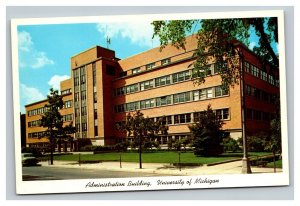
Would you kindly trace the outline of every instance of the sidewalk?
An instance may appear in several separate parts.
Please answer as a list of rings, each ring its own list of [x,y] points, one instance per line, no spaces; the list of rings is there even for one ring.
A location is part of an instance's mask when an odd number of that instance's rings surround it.
[[[180,172],[179,168],[166,163],[143,163],[142,165],[143,169],[139,169],[139,163],[122,162],[122,169],[119,162],[104,162],[92,164],[83,164],[79,165],[78,162],[62,161],[54,161],[54,165],[49,165],[47,161],[39,163],[44,167],[55,167],[66,168],[89,169],[95,169],[113,171],[136,172],[141,172],[157,174],[168,175],[191,176],[203,175],[216,174],[241,174],[241,168],[242,162],[238,161],[211,166],[205,166],[207,165],[196,167],[182,167]],[[263,168],[251,167],[252,173],[273,173],[273,168]],[[283,170],[278,168],[275,171],[280,172]]]

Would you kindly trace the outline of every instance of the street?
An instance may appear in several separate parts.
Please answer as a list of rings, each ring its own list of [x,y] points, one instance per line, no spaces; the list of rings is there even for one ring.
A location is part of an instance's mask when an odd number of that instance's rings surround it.
[[[44,180],[59,180],[76,179],[80,179],[103,178],[114,178],[137,177],[144,177],[159,176],[163,176],[165,175],[149,173],[141,172],[135,172],[117,171],[113,171],[94,169],[89,169],[83,168],[85,169],[77,168],[68,168],[50,167],[36,166],[32,166],[30,167],[23,167],[22,169],[23,181]]]

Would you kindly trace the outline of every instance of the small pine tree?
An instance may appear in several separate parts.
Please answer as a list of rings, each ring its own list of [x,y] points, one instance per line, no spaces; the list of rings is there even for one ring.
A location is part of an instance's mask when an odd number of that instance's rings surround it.
[[[75,127],[72,126],[72,122],[70,125],[64,126],[63,125],[63,120],[62,116],[58,110],[63,108],[63,102],[62,98],[58,93],[58,91],[51,88],[50,90],[50,94],[47,96],[48,102],[45,106],[47,109],[43,116],[42,117],[41,122],[41,126],[47,128],[46,133],[48,138],[49,138],[50,143],[51,163],[52,166],[53,162],[53,158],[54,146],[57,140],[65,139],[69,139],[71,134],[75,132]]]
[[[222,141],[226,134],[225,132],[221,130],[223,125],[224,124],[222,120],[218,118],[211,108],[211,107],[210,103],[207,108],[208,109],[201,113],[199,120],[199,122],[193,123],[195,124],[189,126],[189,128],[192,133],[193,138],[194,140],[193,144],[194,148],[194,154],[198,156],[215,156],[220,154],[223,153],[223,148]]]

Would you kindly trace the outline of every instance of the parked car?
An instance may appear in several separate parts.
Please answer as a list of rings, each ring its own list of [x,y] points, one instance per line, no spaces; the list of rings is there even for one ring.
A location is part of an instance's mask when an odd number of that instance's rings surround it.
[[[36,164],[40,161],[31,153],[22,153],[22,165],[25,166],[25,165],[27,166],[34,165],[38,165]]]

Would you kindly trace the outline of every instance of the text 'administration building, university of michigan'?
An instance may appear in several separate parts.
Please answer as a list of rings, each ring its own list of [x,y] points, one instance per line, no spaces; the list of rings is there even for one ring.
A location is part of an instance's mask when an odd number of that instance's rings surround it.
[[[159,47],[144,52],[122,60],[117,58],[114,51],[98,46],[91,48],[76,55],[71,58],[71,78],[61,82],[61,92],[65,106],[61,111],[66,125],[72,121],[76,128],[75,139],[82,138],[90,138],[94,145],[112,145],[124,139],[116,129],[115,124],[124,120],[127,113],[131,111],[139,110],[147,117],[155,119],[163,117],[163,122],[169,126],[168,135],[159,137],[160,144],[167,144],[168,138],[179,139],[190,134],[188,125],[196,121],[201,111],[205,110],[209,103],[216,114],[225,122],[223,129],[230,132],[231,137],[236,139],[242,136],[241,99],[240,84],[223,91],[221,87],[221,78],[218,74],[218,68],[216,63],[212,63],[204,84],[195,84],[191,78],[192,72],[191,64],[195,61],[193,54],[197,47],[197,40],[194,35],[186,38],[186,50],[176,48],[170,45],[166,47],[161,51]],[[244,69],[246,128],[247,134],[251,134],[266,131],[270,128],[270,121],[275,111],[274,96],[279,94],[279,81],[278,71],[274,72],[248,49],[244,45],[240,44],[244,57],[240,62]],[[48,142],[48,138],[39,138],[46,129],[39,125],[47,100],[26,105],[26,140],[27,146],[41,146]]]

